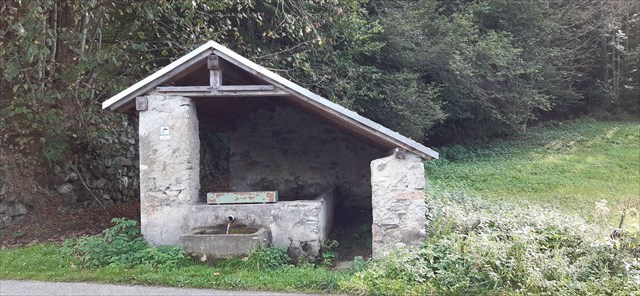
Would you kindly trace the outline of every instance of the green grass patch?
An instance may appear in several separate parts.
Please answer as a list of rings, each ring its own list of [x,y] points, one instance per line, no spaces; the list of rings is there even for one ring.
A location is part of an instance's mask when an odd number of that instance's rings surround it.
[[[338,288],[338,282],[348,277],[348,272],[334,271],[308,264],[291,265],[285,249],[265,248],[256,250],[244,258],[236,258],[203,263],[191,260],[180,247],[151,247],[142,239],[136,221],[115,218],[113,221],[115,225],[98,235],[66,240],[62,246],[46,244],[20,248],[10,248],[0,251],[0,278],[11,279],[24,279],[50,281],[83,281],[170,286],[179,287],[316,292],[335,292]]]
[[[490,144],[478,144],[471,147],[454,146],[441,148],[443,159],[427,162],[427,178],[436,186],[447,188],[463,188],[484,198],[495,201],[522,202],[545,205],[552,205],[570,213],[576,213],[593,222],[605,220],[610,224],[619,221],[622,212],[627,211],[626,226],[637,228],[640,199],[640,124],[636,122],[599,122],[589,119],[563,123],[551,122],[541,125],[514,139],[495,141]]]
[[[334,271],[309,265],[296,266],[288,265],[280,268],[264,270],[248,269],[237,264],[225,264],[224,261],[211,264],[188,261],[175,266],[162,266],[156,267],[146,264],[128,267],[120,265],[115,265],[93,268],[82,267],[80,262],[74,257],[61,255],[61,247],[51,244],[45,244],[26,247],[10,248],[0,251],[0,278],[7,279],[78,282],[79,281],[167,286],[180,287],[288,291],[296,291],[316,293],[335,292],[338,286],[338,282],[350,276],[347,272]]]

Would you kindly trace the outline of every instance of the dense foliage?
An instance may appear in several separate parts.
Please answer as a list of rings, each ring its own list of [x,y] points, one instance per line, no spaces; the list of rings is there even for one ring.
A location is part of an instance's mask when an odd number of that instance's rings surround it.
[[[503,134],[526,130],[527,124],[534,119],[554,117],[564,118],[580,114],[620,114],[623,109],[638,114],[640,102],[637,56],[640,51],[639,22],[640,5],[633,1],[562,1],[550,0],[516,1],[497,0],[483,1],[447,1],[429,0],[407,1],[374,1],[385,32],[381,35],[386,44],[381,51],[381,66],[386,72],[414,74],[422,90],[437,89],[438,93],[431,107],[433,115],[429,117],[439,124],[422,120],[423,130],[434,134],[433,140],[445,144],[463,139],[488,138]]]
[[[6,147],[56,161],[69,151],[81,149],[108,155],[103,140],[116,133],[125,120],[113,114],[100,111],[99,103],[123,88],[207,40],[213,39],[330,99],[422,141],[429,137],[439,143],[492,136],[524,130],[532,119],[587,113],[610,116],[639,112],[639,5],[637,1],[579,1],[549,0],[519,1],[363,0],[305,0],[145,1],[4,0],[0,6],[0,47],[1,139]]]
[[[8,148],[56,161],[69,151],[81,149],[105,154],[103,140],[116,133],[123,120],[112,114],[100,111],[99,103],[129,84],[210,39],[216,40],[265,65],[274,68],[285,77],[292,78],[310,88],[323,89],[325,95],[349,105],[348,99],[367,85],[369,67],[355,62],[361,56],[376,52],[380,45],[367,37],[381,30],[378,25],[365,19],[366,14],[359,1],[249,1],[245,0],[209,1],[66,1],[39,0],[35,1],[3,1],[0,5],[0,69],[3,73],[0,85],[2,103],[0,122],[1,140]]]

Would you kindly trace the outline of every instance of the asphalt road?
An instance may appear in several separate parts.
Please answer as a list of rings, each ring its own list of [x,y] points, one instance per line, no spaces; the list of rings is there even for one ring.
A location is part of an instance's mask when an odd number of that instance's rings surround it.
[[[90,283],[74,283],[6,280],[0,280],[0,296],[19,295],[88,295],[94,296],[103,295],[197,295],[227,296],[236,295],[261,296],[281,296],[304,295],[309,296],[317,294],[302,294],[282,293],[247,291],[232,291],[204,289],[170,288],[166,287],[144,286],[121,285]],[[324,296],[328,294],[320,294]]]

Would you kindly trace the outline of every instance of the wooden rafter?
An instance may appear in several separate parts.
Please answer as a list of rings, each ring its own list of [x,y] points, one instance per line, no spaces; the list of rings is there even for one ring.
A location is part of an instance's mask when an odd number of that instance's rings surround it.
[[[158,86],[155,90],[160,93],[169,93],[173,95],[192,97],[249,97],[278,96],[288,95],[289,93],[277,88],[273,85],[222,85],[222,74],[219,57],[214,54],[207,56],[207,67],[209,70],[209,86]]]

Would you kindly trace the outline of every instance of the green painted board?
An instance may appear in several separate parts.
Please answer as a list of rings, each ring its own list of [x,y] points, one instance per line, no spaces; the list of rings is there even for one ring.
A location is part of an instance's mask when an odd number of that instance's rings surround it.
[[[278,195],[277,191],[260,191],[256,192],[211,192],[207,193],[207,204],[230,204],[253,203],[275,203],[278,199]]]

